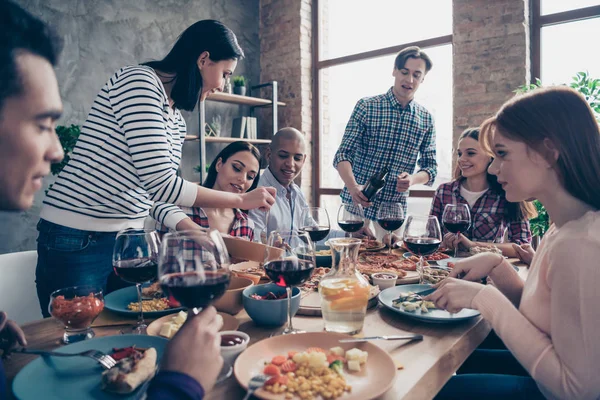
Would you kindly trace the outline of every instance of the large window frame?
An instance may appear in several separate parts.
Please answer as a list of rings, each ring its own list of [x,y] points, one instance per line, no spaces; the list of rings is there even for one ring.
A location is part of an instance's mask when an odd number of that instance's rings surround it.
[[[581,8],[551,14],[541,15],[541,4],[543,0],[531,0],[531,26],[530,30],[531,46],[531,83],[535,83],[536,79],[541,77],[541,32],[543,27],[573,22],[600,17],[600,5]]]
[[[314,205],[319,206],[322,195],[337,195],[341,194],[341,189],[321,187],[321,167],[320,163],[321,157],[320,143],[321,137],[321,114],[322,116],[320,82],[322,69],[375,58],[395,54],[407,46],[418,46],[424,49],[453,43],[453,34],[417,41],[409,42],[340,57],[320,60],[321,16],[320,0],[313,0],[312,11],[312,69],[313,83],[312,136],[313,140],[312,151],[313,159],[312,178],[312,201]],[[435,190],[417,190],[411,189],[409,197],[432,198]]]

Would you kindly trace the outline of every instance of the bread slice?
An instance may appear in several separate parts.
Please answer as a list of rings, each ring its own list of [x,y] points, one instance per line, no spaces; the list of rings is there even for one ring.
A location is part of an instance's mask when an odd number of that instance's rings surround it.
[[[156,368],[157,353],[155,349],[151,347],[143,351],[137,350],[129,357],[123,359],[115,366],[109,370],[103,372],[102,377],[102,389],[114,393],[125,394],[133,392],[143,383],[154,376]]]

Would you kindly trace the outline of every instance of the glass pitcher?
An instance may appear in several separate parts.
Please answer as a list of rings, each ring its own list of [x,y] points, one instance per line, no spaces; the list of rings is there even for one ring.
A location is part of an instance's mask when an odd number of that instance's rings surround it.
[[[361,239],[351,238],[337,238],[327,240],[332,252],[332,270],[321,279],[318,289],[321,299],[321,308],[326,331],[350,334],[361,332],[365,318],[369,294],[369,283],[356,269],[359,248],[361,243]]]

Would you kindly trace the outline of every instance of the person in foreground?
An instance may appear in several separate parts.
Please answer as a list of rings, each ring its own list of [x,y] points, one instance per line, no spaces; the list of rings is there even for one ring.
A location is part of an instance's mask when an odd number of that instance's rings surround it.
[[[60,162],[63,157],[63,151],[55,131],[55,123],[62,113],[62,104],[53,67],[56,63],[60,46],[47,26],[12,2],[0,0],[0,24],[3,28],[0,32],[0,210],[25,210],[31,207],[36,191],[40,190],[42,178],[50,173],[50,163]],[[206,392],[212,388],[223,363],[218,332],[222,325],[222,319],[213,307],[209,307],[197,316],[190,316],[184,325],[170,342],[163,357],[160,371],[152,381],[147,393],[149,400],[169,399],[201,400]],[[16,345],[27,346],[26,336],[16,323],[7,319],[6,313],[0,311],[0,348],[6,352]],[[0,361],[0,398],[8,398],[4,370]]]
[[[118,231],[129,228],[142,229],[148,214],[171,229],[198,229],[197,225],[176,206],[245,208],[269,208],[274,202],[274,189],[266,187],[247,193],[234,193],[212,190],[177,177],[183,143],[187,130],[180,110],[192,111],[198,101],[206,99],[209,94],[221,91],[244,54],[232,30],[216,20],[203,20],[195,23],[184,31],[164,59],[121,68],[103,85],[92,105],[70,159],[47,194],[40,214],[36,279],[39,302],[43,315],[47,317],[49,296],[55,290],[68,286],[89,285],[102,287],[106,294],[117,285],[106,285],[112,270],[112,252]]]
[[[430,214],[436,216],[442,224],[444,208],[447,204],[466,204],[470,210],[471,220],[471,226],[467,232],[461,232],[458,237],[444,228],[444,246],[452,249],[459,245],[467,250],[474,246],[484,246],[491,242],[502,251],[505,256],[514,257],[518,255],[512,244],[523,245],[531,243],[531,234],[528,220],[535,216],[532,205],[526,202],[513,203],[506,200],[504,190],[498,182],[497,177],[488,172],[488,167],[494,159],[482,149],[479,140],[479,128],[469,128],[463,132],[459,138],[457,154],[458,158],[453,181],[440,185],[436,191],[432,204]],[[504,235],[507,230],[509,243],[504,243]]]
[[[597,376],[600,342],[597,337],[600,326],[599,292],[600,272],[597,261],[600,256],[600,129],[592,111],[582,96],[574,90],[566,87],[554,87],[534,91],[507,102],[496,115],[482,124],[480,141],[483,147],[492,151],[495,157],[488,171],[495,175],[505,191],[507,200],[515,202],[536,198],[544,205],[553,223],[534,255],[527,279],[524,283],[509,263],[499,255],[483,254],[457,262],[449,278],[436,285],[438,289],[426,299],[451,312],[456,312],[463,308],[477,308],[509,350],[501,350],[492,357],[482,357],[483,350],[477,350],[438,394],[438,399],[539,399],[600,399],[600,380]],[[474,283],[486,276],[492,278],[493,286]]]
[[[256,188],[260,177],[260,154],[257,148],[251,144],[241,141],[237,141],[226,146],[216,157],[210,166],[203,186],[215,190],[233,193],[246,193]],[[254,222],[250,220],[245,212],[236,208],[216,207],[212,208],[188,207],[181,207],[182,211],[195,223],[200,227],[215,229],[224,234],[250,241],[254,241]],[[158,223],[157,230],[161,233],[165,233],[169,229],[164,225]]]

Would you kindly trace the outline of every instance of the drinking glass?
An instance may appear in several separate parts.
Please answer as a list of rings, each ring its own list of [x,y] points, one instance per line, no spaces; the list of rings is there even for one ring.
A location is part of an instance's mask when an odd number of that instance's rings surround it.
[[[344,231],[348,233],[351,238],[352,234],[360,230],[364,225],[364,213],[363,208],[360,204],[350,203],[342,203],[339,209],[337,218],[339,227]]]
[[[302,284],[310,278],[316,265],[314,245],[308,233],[295,231],[273,231],[269,236],[267,246],[265,251],[264,268],[267,275],[277,286],[286,287],[288,311],[288,325],[281,334],[285,335],[287,334],[304,333],[300,330],[294,329],[292,323],[291,304],[292,288]]]
[[[376,217],[378,223],[383,229],[388,231],[390,236],[390,245],[388,248],[388,254],[391,254],[392,244],[392,233],[401,227],[404,223],[404,213],[403,208],[401,203],[389,202],[382,202],[379,207]]]
[[[471,217],[468,205],[466,204],[446,204],[443,212],[442,221],[445,228],[450,232],[455,234],[457,241],[460,233],[465,233],[470,228],[471,222]],[[457,257],[458,251],[458,244],[454,249],[454,257]]]
[[[221,297],[226,291],[230,282],[230,261],[227,249],[219,232],[215,230],[199,229],[168,233],[163,236],[158,266],[160,284],[164,292],[175,299],[188,310],[188,318],[192,318]],[[225,381],[232,373],[232,367],[231,363],[225,363],[217,378],[217,382]]]
[[[326,209],[319,207],[307,207],[302,212],[298,226],[300,231],[308,233],[313,243],[315,243],[326,238],[330,231],[330,221]]]
[[[138,323],[133,327],[131,332],[127,331],[122,331],[122,333],[145,334],[147,326],[144,321],[142,302],[142,293],[141,288],[142,284],[151,281],[157,277],[157,264],[160,238],[155,230],[133,229],[126,229],[117,233],[113,250],[112,262],[114,271],[123,281],[136,284],[139,308]]]
[[[424,283],[423,275],[424,257],[434,253],[439,249],[442,237],[439,222],[436,216],[411,216],[408,217],[403,236],[404,246],[413,254],[419,256],[419,262],[417,266],[420,283]]]

